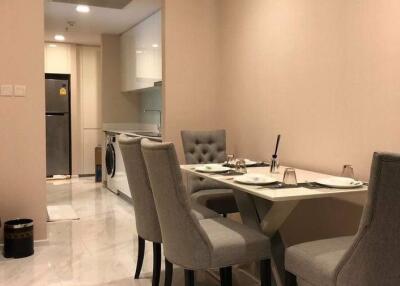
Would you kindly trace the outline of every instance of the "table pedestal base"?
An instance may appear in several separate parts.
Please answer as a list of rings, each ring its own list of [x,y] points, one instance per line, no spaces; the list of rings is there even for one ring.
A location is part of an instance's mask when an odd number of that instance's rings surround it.
[[[266,234],[271,239],[271,249],[272,271],[273,277],[277,286],[284,286],[285,276],[284,260],[285,246],[279,231],[279,229],[297,205],[299,201],[271,202],[240,191],[234,190],[234,193],[243,223]]]

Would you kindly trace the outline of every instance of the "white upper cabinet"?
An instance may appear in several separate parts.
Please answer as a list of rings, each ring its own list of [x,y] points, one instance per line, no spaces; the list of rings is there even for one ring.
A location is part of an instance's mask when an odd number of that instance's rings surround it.
[[[161,24],[161,12],[157,12],[145,20],[121,35],[121,90],[125,92],[154,86],[154,83],[162,80],[162,57]]]

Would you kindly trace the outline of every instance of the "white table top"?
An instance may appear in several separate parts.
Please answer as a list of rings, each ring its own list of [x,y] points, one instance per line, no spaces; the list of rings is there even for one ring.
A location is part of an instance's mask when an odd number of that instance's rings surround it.
[[[321,187],[320,189],[310,189],[302,187],[296,188],[285,188],[275,189],[261,188],[258,186],[247,185],[236,183],[232,178],[236,176],[224,176],[220,174],[215,174],[203,173],[195,171],[195,168],[201,165],[181,165],[181,170],[185,173],[195,174],[196,175],[204,178],[208,178],[225,184],[230,188],[243,191],[258,197],[271,201],[279,202],[280,201],[287,201],[309,199],[313,198],[336,197],[342,196],[347,194],[362,193],[366,193],[369,187],[365,186],[354,189],[338,189]],[[324,174],[298,169],[296,170],[297,179],[298,183],[311,182],[315,182],[316,179],[333,177],[332,176]],[[282,181],[285,168],[281,166],[279,169],[279,174],[270,174],[269,167],[255,167],[247,168],[247,173],[252,173],[267,174],[275,178],[279,181]]]

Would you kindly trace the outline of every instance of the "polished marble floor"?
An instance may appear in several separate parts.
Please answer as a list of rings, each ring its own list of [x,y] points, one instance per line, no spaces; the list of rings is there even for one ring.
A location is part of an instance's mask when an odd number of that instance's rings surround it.
[[[79,285],[91,286],[100,285],[109,285],[120,286],[127,285],[142,286],[151,285],[152,255],[151,244],[146,244],[146,253],[141,278],[134,281],[133,276],[136,264],[137,241],[133,208],[128,202],[103,188],[101,184],[95,184],[91,178],[62,181],[47,182],[48,198],[48,205],[71,204],[80,218],[76,221],[56,222],[48,223],[48,241],[35,245],[35,255],[21,259],[10,259],[0,258],[0,285],[14,286]],[[197,285],[201,286],[208,285],[212,286],[219,285],[219,281],[212,273],[206,272],[196,273]],[[254,286],[259,284],[239,270],[234,273],[234,285]],[[183,270],[178,268],[174,270],[174,278],[173,285],[179,286],[183,285]]]

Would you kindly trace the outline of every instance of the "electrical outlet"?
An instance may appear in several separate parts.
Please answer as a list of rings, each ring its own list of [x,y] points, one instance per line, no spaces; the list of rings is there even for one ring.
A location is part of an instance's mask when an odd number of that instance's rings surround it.
[[[13,96],[13,85],[5,84],[1,85],[0,86],[0,96]]]
[[[26,86],[24,85],[15,85],[14,88],[14,96],[17,97],[25,97],[26,95]]]

